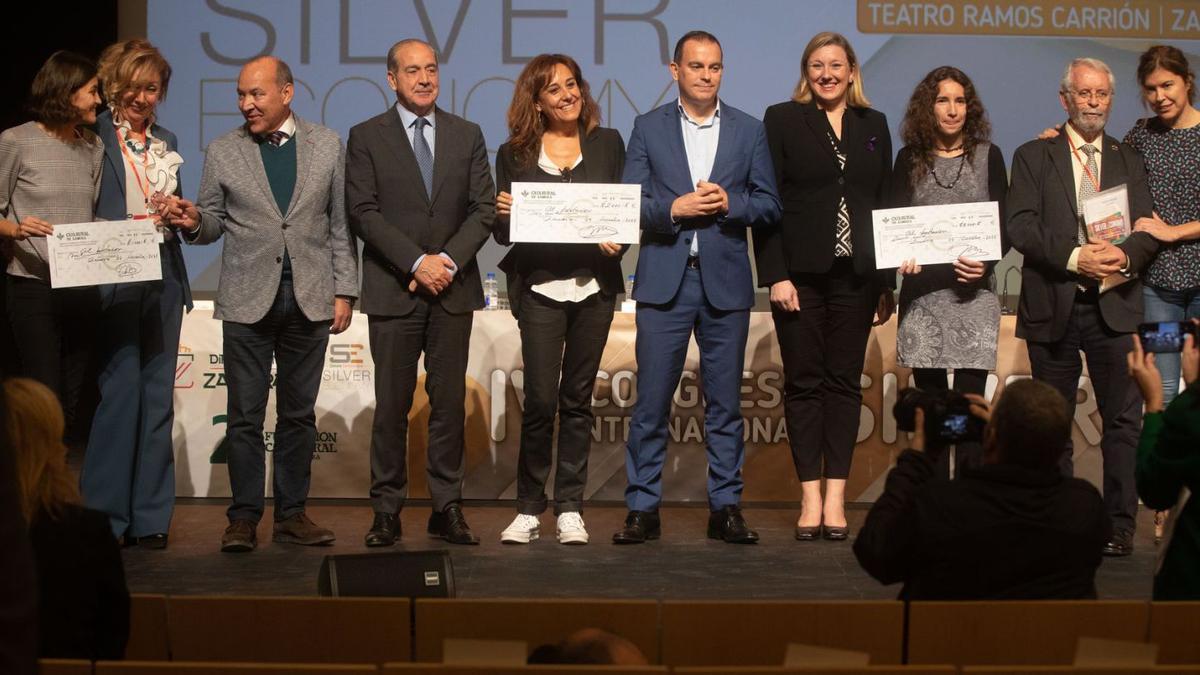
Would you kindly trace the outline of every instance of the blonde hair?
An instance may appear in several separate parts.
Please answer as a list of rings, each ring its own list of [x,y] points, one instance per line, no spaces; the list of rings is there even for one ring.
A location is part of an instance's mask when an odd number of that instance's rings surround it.
[[[3,381],[4,413],[5,431],[14,456],[21,511],[27,523],[32,524],[33,520],[41,515],[56,519],[63,505],[80,503],[81,499],[75,480],[67,465],[67,450],[62,440],[65,424],[61,406],[55,394],[46,386],[34,380],[25,378],[12,378]]]
[[[806,73],[808,61],[813,52],[827,46],[837,46],[844,50],[853,73],[853,79],[848,88],[846,101],[848,106],[859,108],[870,108],[870,102],[865,95],[862,72],[855,53],[848,40],[841,34],[835,32],[825,31],[817,34],[810,40],[803,53],[801,61],[801,73],[799,81],[793,91],[793,100],[800,103],[808,103],[812,101],[813,95]]]
[[[138,84],[134,79],[144,69],[148,68],[159,75],[161,79],[160,101],[165,100],[172,71],[169,64],[158,49],[145,39],[136,38],[115,43],[106,48],[101,54],[99,62],[99,77],[105,98],[111,106],[117,106],[123,94],[131,90]]]

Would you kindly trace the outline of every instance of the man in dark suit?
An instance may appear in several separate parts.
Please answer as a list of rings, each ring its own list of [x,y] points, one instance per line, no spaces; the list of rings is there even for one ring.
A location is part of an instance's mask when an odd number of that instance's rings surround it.
[[[1014,156],[1007,219],[1008,233],[1014,247],[1025,256],[1016,335],[1027,341],[1033,377],[1047,382],[1064,394],[1073,419],[1081,367],[1080,351],[1084,351],[1103,424],[1103,495],[1114,525],[1112,540],[1103,548],[1106,555],[1127,555],[1131,552],[1137,501],[1134,478],[1135,452],[1140,430],[1141,397],[1127,374],[1125,356],[1132,347],[1132,335],[1143,315],[1141,282],[1135,277],[1152,259],[1159,245],[1148,233],[1137,232],[1115,244],[1088,237],[1082,220],[1080,202],[1105,189],[1126,185],[1129,197],[1129,222],[1151,213],[1151,201],[1143,160],[1132,148],[1103,133],[1115,88],[1112,73],[1102,61],[1084,58],[1073,60],[1064,73],[1059,98],[1070,117],[1061,134],[1052,139],[1032,141],[1019,148]],[[1062,467],[1065,475],[1072,475],[1071,452],[1063,455]]]
[[[755,543],[759,535],[748,527],[740,511],[744,449],[739,390],[754,291],[747,249],[747,227],[774,224],[781,212],[765,132],[760,121],[719,101],[718,94],[723,69],[721,45],[712,34],[694,30],[678,40],[670,70],[678,85],[680,98],[637,118],[628,148],[623,181],[642,185],[640,252],[633,298],[638,302],[636,354],[639,374],[626,454],[628,515],[624,527],[613,536],[615,544],[638,543],[660,536],[658,509],[662,494],[661,479],[667,451],[668,416],[693,331],[700,349],[708,459],[709,537],[737,543]]]
[[[427,531],[457,544],[478,544],[462,515],[461,496],[464,454],[465,374],[473,311],[483,307],[482,285],[474,256],[490,236],[494,217],[494,190],[483,135],[478,126],[435,107],[439,89],[437,55],[427,43],[414,39],[399,41],[388,52],[388,82],[398,98],[395,107],[350,129],[346,188],[351,230],[364,241],[362,311],[368,314],[370,347],[376,366],[376,411],[372,431],[371,456],[373,523],[365,538],[366,546],[389,546],[401,535],[398,515],[407,494],[407,422],[417,378],[418,361],[424,351],[430,407],[427,472],[433,507]]]

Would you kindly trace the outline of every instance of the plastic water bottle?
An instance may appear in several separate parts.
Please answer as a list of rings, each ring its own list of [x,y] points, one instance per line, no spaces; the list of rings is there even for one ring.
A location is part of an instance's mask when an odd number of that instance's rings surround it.
[[[483,287],[486,310],[493,310],[498,309],[498,283],[494,272],[487,272]]]
[[[635,275],[631,274],[627,277],[625,284],[625,292],[626,300],[632,300],[633,289],[635,280]]]

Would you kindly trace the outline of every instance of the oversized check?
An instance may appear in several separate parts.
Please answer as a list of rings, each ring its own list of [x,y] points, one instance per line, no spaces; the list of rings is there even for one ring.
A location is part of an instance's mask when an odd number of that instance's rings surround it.
[[[993,261],[1003,258],[998,201],[969,203],[874,210],[872,214],[877,268],[882,269],[899,267],[906,260],[914,258],[920,265],[950,263],[961,257],[979,261]]]
[[[156,280],[162,279],[159,252],[161,237],[152,221],[148,219],[54,225],[53,234],[47,237],[47,244],[52,288],[58,288]]]
[[[512,189],[513,202],[510,219],[510,241],[515,242],[562,243],[596,243],[607,241],[624,244],[638,243],[639,233],[641,185],[628,184],[513,182]]]

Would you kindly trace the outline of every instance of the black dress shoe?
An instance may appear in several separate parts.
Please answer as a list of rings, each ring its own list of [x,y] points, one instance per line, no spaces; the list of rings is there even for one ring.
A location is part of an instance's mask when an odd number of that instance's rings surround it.
[[[388,513],[376,512],[370,529],[364,538],[364,542],[367,547],[379,547],[392,546],[401,535],[401,526],[397,516]]]
[[[657,512],[630,511],[627,516],[624,527],[613,535],[613,544],[635,544],[660,538],[661,534],[660,520]]]
[[[441,512],[432,513],[429,520],[427,530],[430,535],[444,539],[449,543],[465,545],[479,545],[479,540],[471,531],[462,512],[461,505],[457,503],[452,503]]]
[[[165,533],[157,533],[135,538],[136,544],[139,548],[154,550],[161,550],[167,548],[168,540],[168,535]]]
[[[1111,540],[1102,547],[1102,553],[1104,556],[1117,557],[1122,557],[1131,555],[1133,551],[1133,540],[1132,532],[1124,531],[1116,531]]]
[[[708,523],[707,536],[711,539],[720,539],[728,543],[748,544],[757,543],[759,539],[758,533],[751,529],[746,522],[739,507],[735,505],[727,505],[716,511],[711,512]]]
[[[823,530],[822,535],[824,539],[834,541],[840,541],[848,539],[849,530],[849,526],[823,526],[822,529]]]
[[[820,525],[814,526],[802,526],[796,525],[794,533],[795,539],[801,541],[814,541],[820,537],[822,528]]]

